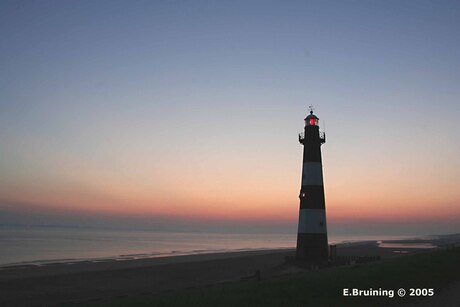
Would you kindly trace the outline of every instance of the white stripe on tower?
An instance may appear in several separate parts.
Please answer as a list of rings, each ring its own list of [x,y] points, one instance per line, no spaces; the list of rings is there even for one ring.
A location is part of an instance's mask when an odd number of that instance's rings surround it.
[[[327,234],[326,223],[326,215],[324,209],[301,209],[300,212],[298,229],[298,233]]]
[[[312,195],[304,195],[309,198],[308,200],[308,209],[302,208],[300,209],[298,229],[298,233],[310,233],[323,234],[327,233],[326,224],[326,216],[324,208],[324,202],[315,198],[316,202],[312,202]],[[307,190],[307,186],[323,186],[322,162],[304,162],[303,166],[302,187]],[[311,208],[322,208],[320,209],[309,209]],[[316,191],[312,193],[317,193],[321,191]]]
[[[323,184],[323,179],[322,166],[321,162],[304,162],[303,164],[302,185],[303,186],[322,186]]]

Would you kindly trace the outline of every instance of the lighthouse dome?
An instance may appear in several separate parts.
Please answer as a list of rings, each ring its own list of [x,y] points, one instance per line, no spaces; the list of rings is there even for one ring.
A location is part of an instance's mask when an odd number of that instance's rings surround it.
[[[317,126],[319,118],[315,115],[314,116],[313,111],[310,111],[310,113],[305,119],[305,124],[308,126]]]

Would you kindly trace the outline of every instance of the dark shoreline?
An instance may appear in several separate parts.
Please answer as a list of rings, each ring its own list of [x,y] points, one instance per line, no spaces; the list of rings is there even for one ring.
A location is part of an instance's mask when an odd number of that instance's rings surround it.
[[[137,296],[145,293],[152,294],[191,288],[197,288],[228,282],[236,282],[254,278],[258,270],[264,279],[279,276],[305,272],[305,269],[285,265],[285,258],[294,255],[294,249],[275,249],[273,250],[260,250],[180,255],[120,261],[83,261],[70,264],[60,263],[37,266],[23,266],[3,268],[0,272],[0,306],[25,306],[70,304],[109,299],[120,296]],[[430,242],[437,248],[417,248],[409,247],[385,248],[379,247],[380,241],[366,241],[337,244],[337,256],[376,256],[382,260],[403,257],[409,254],[429,253],[444,247],[459,245],[460,240],[457,234],[443,241],[442,237]],[[404,243],[404,239],[397,242]],[[409,243],[414,243],[412,239]]]
[[[112,262],[121,263],[151,261],[153,265],[158,262],[161,263],[166,259],[180,257],[186,257],[182,259],[188,259],[187,256],[192,256],[192,260],[194,256],[207,255],[235,255],[241,253],[251,253],[268,252],[282,250],[294,250],[293,246],[288,248],[252,249],[220,250],[209,250],[185,252],[159,253],[155,254],[145,254],[141,257],[138,257],[138,254],[127,255],[123,255],[112,257],[72,259],[39,260],[33,261],[27,261],[15,263],[9,263],[0,265],[0,272],[12,269],[24,269],[40,267],[76,265],[85,264],[112,263]]]

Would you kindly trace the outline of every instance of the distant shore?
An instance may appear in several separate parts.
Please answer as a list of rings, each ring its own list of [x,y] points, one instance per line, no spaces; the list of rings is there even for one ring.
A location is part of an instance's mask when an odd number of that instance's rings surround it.
[[[260,272],[264,278],[294,273],[297,269],[283,265],[285,257],[294,255],[294,249],[280,249],[274,250],[240,251],[236,252],[212,253],[122,261],[88,262],[80,262],[72,264],[56,264],[41,266],[12,267],[0,270],[0,288],[2,292],[0,299],[0,306],[26,306],[46,304],[46,306],[72,303],[82,303],[113,298],[123,296],[134,296],[144,294],[151,294],[193,287],[202,287],[221,283],[237,281],[254,278],[256,270]],[[357,255],[362,256],[379,256],[383,258],[395,257],[401,254],[411,254],[427,251],[427,248],[407,247],[385,248],[379,247],[382,242],[372,241],[339,244],[337,248],[339,256]]]

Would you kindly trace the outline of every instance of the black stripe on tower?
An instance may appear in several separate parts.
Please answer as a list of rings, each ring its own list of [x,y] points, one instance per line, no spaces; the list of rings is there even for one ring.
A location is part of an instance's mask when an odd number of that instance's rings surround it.
[[[322,162],[321,153],[321,141],[319,135],[319,126],[306,126],[305,128],[303,144],[304,145],[304,149],[303,162]]]
[[[324,189],[322,185],[320,186],[302,186],[302,188],[300,192],[300,209],[325,209],[325,204]]]

